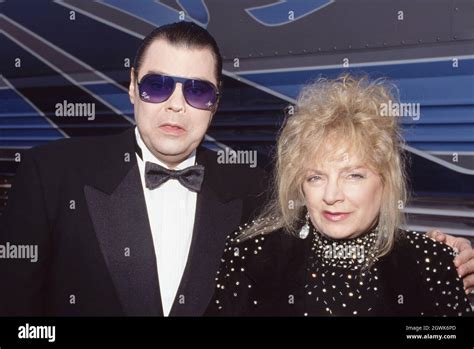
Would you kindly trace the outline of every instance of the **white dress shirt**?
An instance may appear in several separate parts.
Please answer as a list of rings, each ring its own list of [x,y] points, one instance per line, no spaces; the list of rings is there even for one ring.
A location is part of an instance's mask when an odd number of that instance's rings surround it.
[[[134,128],[138,146],[141,148],[143,160],[136,154],[141,178],[157,262],[157,266],[162,304],[164,316],[168,316],[175,299],[187,261],[192,238],[195,216],[197,193],[191,191],[182,185],[175,179],[171,179],[151,191],[145,186],[145,165],[147,161],[156,163],[166,168],[169,168],[151,153],[143,142],[137,128]],[[177,170],[195,165],[195,150],[191,155],[176,167]],[[181,300],[186,302],[185,298]]]

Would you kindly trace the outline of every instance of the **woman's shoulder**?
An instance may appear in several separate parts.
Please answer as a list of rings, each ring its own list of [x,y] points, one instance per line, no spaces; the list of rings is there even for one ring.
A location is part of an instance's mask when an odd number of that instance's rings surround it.
[[[230,251],[239,252],[241,256],[253,256],[264,255],[286,251],[296,248],[302,247],[304,243],[302,239],[282,228],[278,228],[261,234],[261,232],[252,234],[250,230],[254,222],[242,225],[235,231],[227,236],[225,246],[225,251]]]
[[[286,265],[302,258],[304,255],[303,251],[307,249],[308,245],[308,241],[299,238],[294,234],[282,228],[278,228],[265,233],[247,234],[252,226],[256,222],[252,222],[241,226],[227,237],[221,263],[227,266],[229,270],[246,268],[253,269],[264,270],[267,265],[270,269],[279,265]],[[256,268],[251,267],[256,266]]]
[[[233,315],[248,316],[273,313],[275,306],[269,299],[269,295],[279,295],[285,287],[286,278],[288,274],[293,275],[295,270],[299,270],[305,259],[302,249],[305,242],[283,229],[274,229],[266,233],[246,234],[255,222],[251,223],[242,226],[228,236],[226,243],[219,270],[216,276],[216,287],[214,295],[206,315],[217,316],[229,316]]]

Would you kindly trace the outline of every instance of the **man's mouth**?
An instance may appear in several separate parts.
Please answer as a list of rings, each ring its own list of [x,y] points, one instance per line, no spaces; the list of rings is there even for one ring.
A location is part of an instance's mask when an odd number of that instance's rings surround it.
[[[180,135],[186,132],[184,128],[177,124],[166,123],[159,126],[159,129],[163,132],[170,135]]]

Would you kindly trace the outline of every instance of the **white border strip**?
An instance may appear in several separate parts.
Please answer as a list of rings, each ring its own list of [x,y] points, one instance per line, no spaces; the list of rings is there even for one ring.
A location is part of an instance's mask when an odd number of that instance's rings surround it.
[[[233,73],[223,69],[223,74],[230,77],[235,79],[235,80],[243,82],[247,84],[279,98],[287,101],[293,104],[297,101],[294,99],[285,95],[270,89],[262,85],[253,82],[245,78],[239,76],[235,73]]]
[[[459,235],[463,236],[474,237],[474,230],[471,228],[461,229],[463,228],[452,228],[441,226],[440,228],[440,222],[436,222],[437,227],[433,226],[423,225],[411,224],[407,224],[407,225],[402,228],[404,228],[411,231],[420,232],[427,232],[433,230],[438,230],[443,232],[444,233],[452,235]]]
[[[204,139],[207,141],[214,143],[215,145],[223,150],[225,150],[227,148],[231,150],[233,149],[225,144],[218,141],[212,137],[207,134],[206,133]]]
[[[354,63],[350,63],[349,67],[343,67],[343,64],[320,65],[312,66],[295,67],[285,68],[266,69],[254,70],[246,70],[236,71],[235,74],[255,74],[268,73],[291,72],[314,70],[341,69],[347,68],[350,69],[354,67],[380,66],[389,65],[399,65],[417,63],[426,63],[435,62],[450,61],[454,58],[461,60],[474,59],[474,55],[455,55],[451,56],[435,57],[425,58],[421,58],[401,60],[374,61],[368,62]]]
[[[415,154],[425,158],[429,160],[445,167],[456,172],[469,175],[474,175],[474,170],[464,168],[457,165],[455,165],[447,161],[432,155],[424,151],[417,149],[405,144],[403,148]]]
[[[463,210],[446,209],[442,209],[418,207],[407,207],[401,211],[408,214],[429,215],[440,216],[459,217],[470,218],[474,218],[474,210],[467,209]],[[474,233],[474,228],[473,231]]]
[[[469,156],[474,156],[474,152],[470,151],[428,151],[428,153],[434,155],[438,155],[453,156],[454,153],[458,154],[456,155]]]

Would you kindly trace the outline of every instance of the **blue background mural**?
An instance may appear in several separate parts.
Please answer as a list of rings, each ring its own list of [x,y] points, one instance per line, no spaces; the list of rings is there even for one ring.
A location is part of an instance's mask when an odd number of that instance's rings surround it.
[[[228,146],[237,149],[255,149],[259,151],[261,164],[269,165],[276,136],[285,116],[284,111],[295,99],[301,86],[320,77],[335,77],[345,71],[377,78],[386,77],[398,87],[402,103],[420,103],[420,118],[400,118],[411,160],[410,173],[414,196],[407,211],[410,215],[412,228],[423,230],[435,226],[458,235],[474,235],[474,47],[474,2],[452,0],[429,2],[333,1],[329,0],[297,1],[139,0],[135,1],[117,0],[86,1],[80,0],[8,0],[0,4],[0,153],[0,206],[5,205],[16,167],[15,156],[30,147],[67,137],[78,137],[116,133],[134,124],[133,110],[128,98],[130,66],[141,39],[156,26],[180,20],[193,21],[209,30],[217,39],[224,58],[224,84],[223,99],[205,141],[206,146],[213,148]],[[94,103],[96,115],[93,121],[83,117],[65,117],[55,115],[56,103]]]

